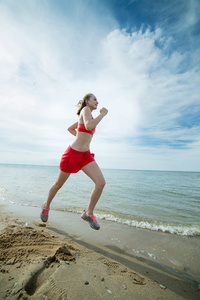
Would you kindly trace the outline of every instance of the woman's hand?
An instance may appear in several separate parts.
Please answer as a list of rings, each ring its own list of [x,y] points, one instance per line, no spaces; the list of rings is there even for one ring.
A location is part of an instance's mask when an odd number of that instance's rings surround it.
[[[105,116],[108,112],[108,110],[107,109],[103,107],[104,108],[100,109],[100,114],[104,115]]]

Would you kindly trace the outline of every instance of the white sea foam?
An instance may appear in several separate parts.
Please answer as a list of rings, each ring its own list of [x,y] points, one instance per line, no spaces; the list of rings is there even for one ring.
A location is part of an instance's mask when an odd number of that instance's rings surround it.
[[[169,232],[168,233],[181,235],[185,236],[189,236],[200,235],[200,226],[194,225],[186,226],[174,224],[157,224],[154,222],[151,223],[147,221],[127,220],[116,217],[110,214],[96,214],[96,215],[99,219],[103,219],[123,224],[133,227],[147,229],[155,231]]]
[[[0,195],[3,195],[6,191],[6,189],[2,187],[0,187]]]
[[[1,200],[5,200],[4,195],[6,191],[6,189],[2,187],[0,187],[0,198]]]
[[[156,259],[156,256],[154,254],[150,253],[148,253],[148,256],[152,259]]]

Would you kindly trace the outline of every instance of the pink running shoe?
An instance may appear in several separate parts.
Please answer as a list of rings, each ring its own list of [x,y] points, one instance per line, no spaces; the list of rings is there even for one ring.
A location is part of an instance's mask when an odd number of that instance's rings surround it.
[[[43,222],[47,222],[48,220],[48,215],[50,208],[46,209],[46,207],[45,209],[46,203],[43,203],[42,207],[42,211],[40,215],[40,217]]]
[[[84,209],[82,216],[81,214],[81,217],[82,219],[88,222],[89,222],[89,223],[91,227],[92,228],[96,230],[99,230],[100,228],[100,226],[95,218],[93,214],[92,215],[88,215],[85,211]]]

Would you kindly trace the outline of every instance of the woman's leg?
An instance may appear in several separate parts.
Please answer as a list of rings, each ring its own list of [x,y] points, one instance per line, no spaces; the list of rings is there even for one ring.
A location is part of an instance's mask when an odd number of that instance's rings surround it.
[[[86,212],[89,216],[90,215],[92,214],[97,202],[98,201],[100,197],[106,182],[101,171],[99,167],[95,161],[93,161],[82,168],[82,171],[88,176],[92,179],[95,184],[94,188],[91,194],[90,199]]]
[[[58,191],[63,185],[70,175],[70,173],[66,173],[60,170],[59,171],[58,176],[56,181],[50,189],[48,195],[47,201],[45,207],[46,205],[46,209],[49,209],[51,203],[53,199]]]

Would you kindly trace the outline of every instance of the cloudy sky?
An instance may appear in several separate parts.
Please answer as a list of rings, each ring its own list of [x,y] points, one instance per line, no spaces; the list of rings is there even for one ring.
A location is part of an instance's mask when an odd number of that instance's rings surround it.
[[[74,137],[67,132],[67,128],[76,121],[77,102],[88,92],[94,93],[99,101],[99,109],[104,106],[110,111],[98,126],[91,145],[91,151],[95,153],[97,161],[101,168],[156,170],[200,171],[200,2],[196,0],[68,0],[0,0],[0,163],[58,165],[61,156]],[[92,116],[97,116],[99,112],[95,111]]]

